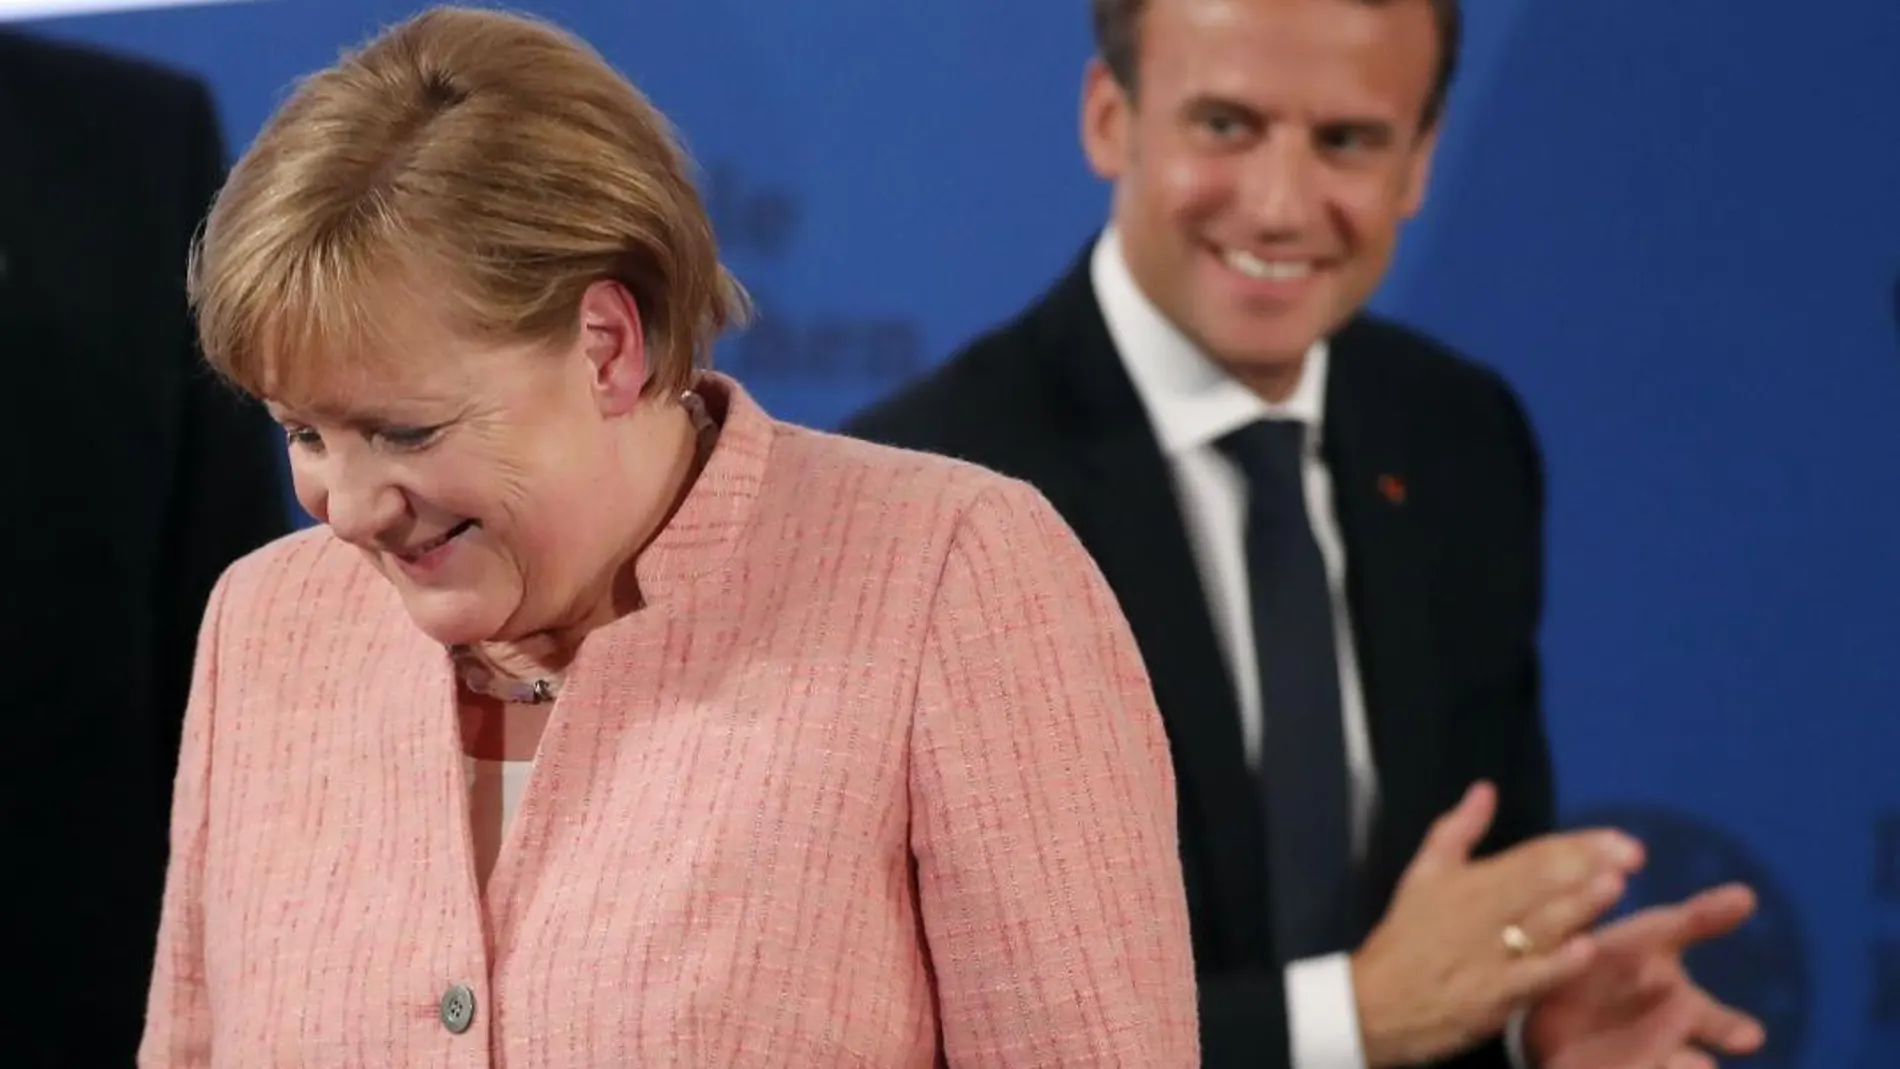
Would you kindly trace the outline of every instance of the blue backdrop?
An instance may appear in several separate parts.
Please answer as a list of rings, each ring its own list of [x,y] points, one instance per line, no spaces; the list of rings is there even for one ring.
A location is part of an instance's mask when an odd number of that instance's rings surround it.
[[[1638,898],[1670,895],[1738,874],[1763,887],[1767,909],[1745,936],[1703,960],[1716,986],[1767,1016],[1776,1038],[1759,1066],[1900,1067],[1900,624],[1900,279],[1900,4],[1892,0],[1468,0],[1471,41],[1431,202],[1377,303],[1502,368],[1528,400],[1548,453],[1552,491],[1548,701],[1566,811],[1578,821],[1610,814],[1649,836],[1658,856]],[[731,264],[761,300],[764,322],[719,354],[782,417],[829,426],[1030,299],[1088,240],[1106,204],[1075,146],[1076,98],[1088,41],[1083,0],[960,0],[954,3],[572,0],[528,5],[587,36],[674,116],[701,162]],[[291,80],[412,7],[384,0],[269,0],[40,22],[44,31],[150,54],[205,73],[218,91],[233,149],[247,142]]]

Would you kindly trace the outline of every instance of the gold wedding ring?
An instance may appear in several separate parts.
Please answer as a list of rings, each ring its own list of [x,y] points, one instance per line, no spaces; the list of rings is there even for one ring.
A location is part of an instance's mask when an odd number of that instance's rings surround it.
[[[1514,957],[1524,957],[1532,951],[1532,941],[1523,928],[1516,924],[1512,924],[1505,927],[1501,934],[1502,942],[1509,953]]]

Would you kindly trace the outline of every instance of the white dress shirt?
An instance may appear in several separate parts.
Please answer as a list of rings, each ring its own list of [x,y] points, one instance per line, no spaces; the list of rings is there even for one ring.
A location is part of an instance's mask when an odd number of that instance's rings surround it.
[[[1214,626],[1234,679],[1248,765],[1258,769],[1263,718],[1248,591],[1244,534],[1246,499],[1244,476],[1215,445],[1224,435],[1260,419],[1295,420],[1307,425],[1303,480],[1310,521],[1325,563],[1331,589],[1351,799],[1354,858],[1362,859],[1377,803],[1377,787],[1345,588],[1345,549],[1333,503],[1332,478],[1320,455],[1329,351],[1323,340],[1308,352],[1297,387],[1283,403],[1268,403],[1209,360],[1139,291],[1123,260],[1118,236],[1112,228],[1099,240],[1091,258],[1092,279],[1111,337],[1147,413],[1173,475],[1181,511]],[[1287,967],[1285,988],[1294,1069],[1363,1069],[1365,1063],[1348,955],[1337,954],[1292,963]]]
[[[1126,267],[1117,233],[1109,227],[1092,251],[1091,278],[1112,340],[1148,416],[1171,471],[1186,531],[1212,620],[1236,686],[1245,754],[1250,767],[1258,770],[1263,716],[1253,636],[1244,540],[1245,476],[1216,446],[1224,435],[1260,419],[1296,420],[1307,425],[1302,475],[1310,522],[1326,566],[1331,593],[1349,778],[1354,858],[1363,861],[1379,798],[1345,584],[1346,556],[1332,495],[1332,477],[1322,458],[1324,400],[1330,353],[1325,339],[1308,351],[1297,386],[1284,402],[1267,402],[1212,362],[1146,299]],[[1286,968],[1285,991],[1293,1069],[1365,1069],[1366,1063],[1348,954],[1343,953],[1293,962]],[[1523,1011],[1513,1015],[1506,1037],[1510,1061],[1520,1069],[1528,1065],[1522,1043]]]

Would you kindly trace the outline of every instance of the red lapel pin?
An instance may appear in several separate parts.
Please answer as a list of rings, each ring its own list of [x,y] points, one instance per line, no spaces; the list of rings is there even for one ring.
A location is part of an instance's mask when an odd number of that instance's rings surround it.
[[[1377,484],[1379,492],[1389,503],[1396,506],[1404,504],[1407,496],[1407,490],[1405,484],[1401,478],[1392,474],[1383,474],[1378,477]]]

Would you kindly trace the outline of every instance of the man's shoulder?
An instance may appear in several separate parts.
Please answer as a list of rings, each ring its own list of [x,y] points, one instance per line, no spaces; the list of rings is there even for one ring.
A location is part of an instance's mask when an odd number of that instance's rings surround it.
[[[1059,291],[1050,291],[1005,320],[987,327],[964,342],[934,367],[848,419],[840,428],[845,434],[902,447],[954,455],[985,462],[1023,440],[1044,434],[1073,402],[1064,387],[1058,349],[1079,343],[1072,321],[1075,314]]]
[[[845,434],[903,447],[949,454],[995,467],[1011,467],[1027,457],[1060,447],[1080,417],[1073,349],[1112,343],[1086,335],[1071,296],[1055,288],[1008,320],[978,333],[935,367],[849,419],[841,428]],[[1534,445],[1524,405],[1509,381],[1495,368],[1421,328],[1376,313],[1361,312],[1333,336],[1333,375],[1343,380],[1336,394],[1374,420],[1397,419],[1430,438],[1470,442],[1479,447]]]
[[[899,436],[917,432],[921,424],[935,424],[939,413],[950,412],[967,413],[967,405],[991,398],[1006,405],[1021,397],[1021,387],[1034,380],[1028,360],[1034,350],[1017,320],[1008,324],[988,329],[950,353],[942,362],[853,417],[844,428],[850,433],[868,432],[880,439],[887,433]]]
[[[114,103],[121,107],[142,100],[176,101],[202,98],[208,90],[200,77],[152,59],[61,40],[9,31],[0,33],[0,81],[18,106],[41,107],[56,111],[60,106],[109,111]]]
[[[1335,337],[1335,349],[1346,359],[1364,360],[1390,389],[1414,394],[1424,390],[1436,401],[1444,398],[1465,399],[1472,403],[1515,403],[1514,393],[1503,375],[1494,367],[1425,330],[1390,317],[1368,312],[1357,316]]]
[[[216,108],[208,84],[199,76],[148,58],[42,37],[0,32],[0,121],[26,142],[43,167],[47,192],[86,206],[123,202],[126,189],[137,188],[143,193],[137,203],[193,203],[193,225],[198,201],[209,199],[207,155],[221,155]],[[181,181],[190,188],[173,189]]]
[[[1500,434],[1516,445],[1530,444],[1531,432],[1525,406],[1515,387],[1498,368],[1417,327],[1380,315],[1363,312],[1344,327],[1334,338],[1334,374],[1345,377],[1349,386],[1341,393],[1359,403],[1378,405],[1384,414],[1402,412],[1406,423],[1445,437],[1464,439],[1478,437],[1495,441]]]

